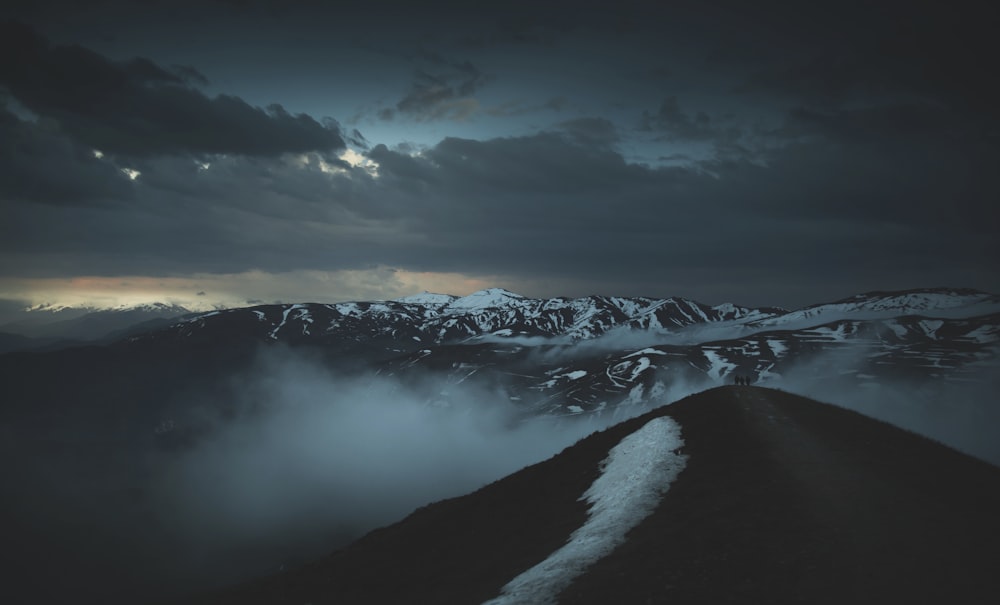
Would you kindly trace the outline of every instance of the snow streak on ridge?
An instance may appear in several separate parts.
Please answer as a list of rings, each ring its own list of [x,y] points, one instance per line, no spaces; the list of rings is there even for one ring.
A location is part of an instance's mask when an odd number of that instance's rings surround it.
[[[637,431],[627,436],[611,450],[601,465],[601,474],[581,497],[591,504],[587,521],[572,534],[569,541],[543,561],[519,575],[503,587],[501,595],[482,605],[509,605],[555,603],[555,597],[589,566],[610,553],[623,542],[628,531],[653,512],[670,485],[685,466],[688,457],[675,451],[684,444],[679,426],[673,419],[664,416],[652,419]]]

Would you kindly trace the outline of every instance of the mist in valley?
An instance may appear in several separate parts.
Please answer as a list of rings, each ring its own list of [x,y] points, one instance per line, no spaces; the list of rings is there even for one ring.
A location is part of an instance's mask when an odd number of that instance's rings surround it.
[[[116,418],[77,429],[43,429],[40,434],[5,430],[3,444],[7,456],[3,473],[9,482],[22,486],[17,498],[4,503],[5,512],[21,520],[8,562],[41,602],[63,602],[71,584],[75,602],[124,603],[152,593],[175,596],[290,568],[327,553],[430,502],[465,494],[530,464],[549,458],[584,436],[621,418],[586,416],[559,418],[526,415],[502,388],[482,386],[472,379],[454,385],[433,376],[404,382],[392,377],[340,372],[314,356],[281,348],[268,348],[247,368],[218,380],[215,388],[200,394],[178,385],[178,396],[163,409],[156,425]],[[50,584],[48,565],[55,565],[66,583]]]
[[[405,378],[338,370],[317,356],[282,348],[267,348],[246,368],[229,374],[201,392],[180,386],[154,426],[145,420],[102,418],[112,428],[61,428],[38,435],[1,425],[5,482],[21,487],[3,505],[5,513],[21,522],[2,563],[43,602],[62,602],[70,585],[77,603],[127,603],[142,595],[174,596],[291,568],[349,543],[371,529],[399,520],[421,505],[466,493],[552,455],[594,431],[732,379],[731,373],[719,380],[660,370],[653,386],[600,413],[537,417],[501,383],[474,374],[460,382],[433,373]],[[1000,449],[994,437],[1000,420],[995,394],[1000,383],[995,360],[962,371],[961,380],[885,378],[863,375],[867,351],[856,347],[801,360],[756,383],[849,408],[937,440],[999,465]],[[622,331],[574,351],[572,346],[537,346],[538,359],[549,364],[650,345],[646,336]],[[47,581],[55,573],[66,582]]]
[[[269,553],[260,561],[277,569],[283,560],[321,553],[374,527],[397,520],[419,506],[435,500],[460,495],[552,455],[601,426],[596,418],[561,419],[524,417],[502,392],[484,390],[473,382],[445,385],[431,378],[420,384],[403,384],[391,378],[341,376],[291,354],[265,357],[234,389],[234,407],[193,446],[159,454],[151,487],[158,517],[187,541],[191,550],[213,559],[229,548],[239,552],[255,541]],[[212,410],[200,410],[199,417],[211,417]]]

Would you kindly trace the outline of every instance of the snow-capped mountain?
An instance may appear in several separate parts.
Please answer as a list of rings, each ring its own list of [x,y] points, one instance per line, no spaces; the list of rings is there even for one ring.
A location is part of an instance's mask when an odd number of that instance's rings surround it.
[[[623,329],[667,332],[688,326],[726,321],[748,321],[777,316],[785,311],[778,309],[753,309],[730,304],[711,306],[679,298],[658,299],[593,296],[582,298],[531,299],[500,289],[488,289],[463,297],[435,294],[424,294],[388,301],[323,304],[312,303],[262,306],[211,312],[192,316],[170,328],[175,335],[190,338],[213,338],[237,331],[245,338],[296,343],[310,342],[329,344],[345,341],[395,340],[399,347],[412,341],[427,344],[448,344],[480,337],[555,337],[566,343],[595,338],[616,329]]]
[[[771,327],[782,326],[787,329],[810,326],[842,319],[876,319],[912,315],[924,315],[947,318],[965,318],[1000,313],[1000,296],[969,289],[934,288],[930,289],[899,292],[874,292],[856,295],[836,302],[813,305],[774,317],[766,318],[750,323],[754,327]]]
[[[777,329],[790,330],[810,328],[843,320],[867,321],[909,316],[921,316],[946,319],[964,319],[1000,313],[1000,296],[971,290],[931,289],[892,293],[863,294],[832,303],[818,304],[790,312],[776,307],[748,308],[729,303],[712,306],[680,298],[606,297],[532,299],[498,288],[479,291],[464,297],[426,293],[388,301],[267,305],[194,314],[170,328],[179,336],[219,336],[238,328],[244,337],[274,341],[327,343],[343,339],[357,341],[386,337],[401,341],[408,339],[426,344],[451,344],[491,338],[514,340],[534,336],[562,339],[566,343],[594,339],[615,330],[645,331],[671,345],[684,340],[717,340]]]
[[[708,305],[679,298],[607,297],[532,299],[501,289],[488,289],[463,297],[426,293],[390,301],[269,305],[191,315],[166,330],[134,338],[135,343],[173,341],[196,343],[226,341],[312,345],[333,353],[365,357],[377,372],[406,380],[434,374],[455,385],[473,379],[505,392],[527,411],[559,415],[624,410],[654,400],[679,383],[723,384],[733,382],[736,376],[777,384],[790,376],[815,382],[848,380],[861,387],[889,378],[959,381],[997,362],[1000,339],[1000,297],[975,290],[941,288],[898,292],[874,292],[791,311],[775,308],[748,308],[732,304]]]
[[[165,320],[174,319],[189,314],[189,310],[181,306],[163,303],[148,303],[136,305],[121,305],[109,308],[40,307],[28,310],[21,315],[21,319],[0,326],[0,331],[32,338],[58,339],[88,341],[125,336],[126,333],[147,332],[170,325]]]

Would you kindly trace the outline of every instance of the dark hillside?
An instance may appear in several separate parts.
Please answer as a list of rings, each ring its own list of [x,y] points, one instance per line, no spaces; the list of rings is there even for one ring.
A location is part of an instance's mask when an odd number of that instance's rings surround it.
[[[428,505],[397,524],[373,532],[352,545],[308,566],[188,603],[477,603],[497,595],[506,582],[552,553],[586,517],[578,498],[596,477],[598,464],[615,444],[654,416],[668,414],[682,425],[688,464],[655,512],[630,533],[627,543],[593,566],[560,596],[561,603],[710,603],[977,602],[996,591],[995,563],[1000,535],[1000,469],[923,438],[848,411],[778,391],[754,387],[722,387],[701,393],[588,437],[552,459],[523,470],[467,496]]]

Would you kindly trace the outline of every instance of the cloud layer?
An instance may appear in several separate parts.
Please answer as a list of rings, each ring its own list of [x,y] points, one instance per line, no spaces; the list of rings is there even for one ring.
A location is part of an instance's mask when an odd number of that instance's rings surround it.
[[[135,275],[160,276],[390,269],[494,279],[530,295],[643,294],[793,307],[865,290],[940,285],[1000,290],[990,209],[1000,190],[992,168],[1000,157],[996,105],[970,59],[984,50],[977,25],[908,5],[904,27],[880,12],[858,20],[859,6],[842,4],[823,21],[853,33],[849,45],[797,10],[775,11],[724,3],[712,12],[690,5],[670,14],[634,11],[627,2],[611,19],[606,12],[545,7],[528,20],[500,10],[493,19],[475,20],[459,9],[436,21],[421,10],[407,9],[408,29],[386,27],[379,38],[364,35],[378,15],[359,8],[349,16],[257,2],[232,21],[234,33],[219,30],[218,54],[201,52],[215,73],[173,49],[159,48],[167,60],[98,52],[80,43],[51,39],[31,25],[5,22],[0,63],[0,193],[5,207],[0,274],[21,278]],[[331,86],[346,99],[368,99],[335,120],[283,108],[325,105],[286,92],[269,63],[240,90],[267,91],[251,100],[226,92],[216,73],[255,73],[228,53],[247,44],[241,30],[268,33],[275,62],[294,59],[287,71],[308,74],[316,91]],[[372,74],[354,65],[353,79],[335,80],[339,61],[347,48],[364,49]],[[220,20],[232,7],[217,3],[206,14]],[[395,64],[392,86],[378,80],[387,64]],[[332,28],[320,37],[319,22]]]

